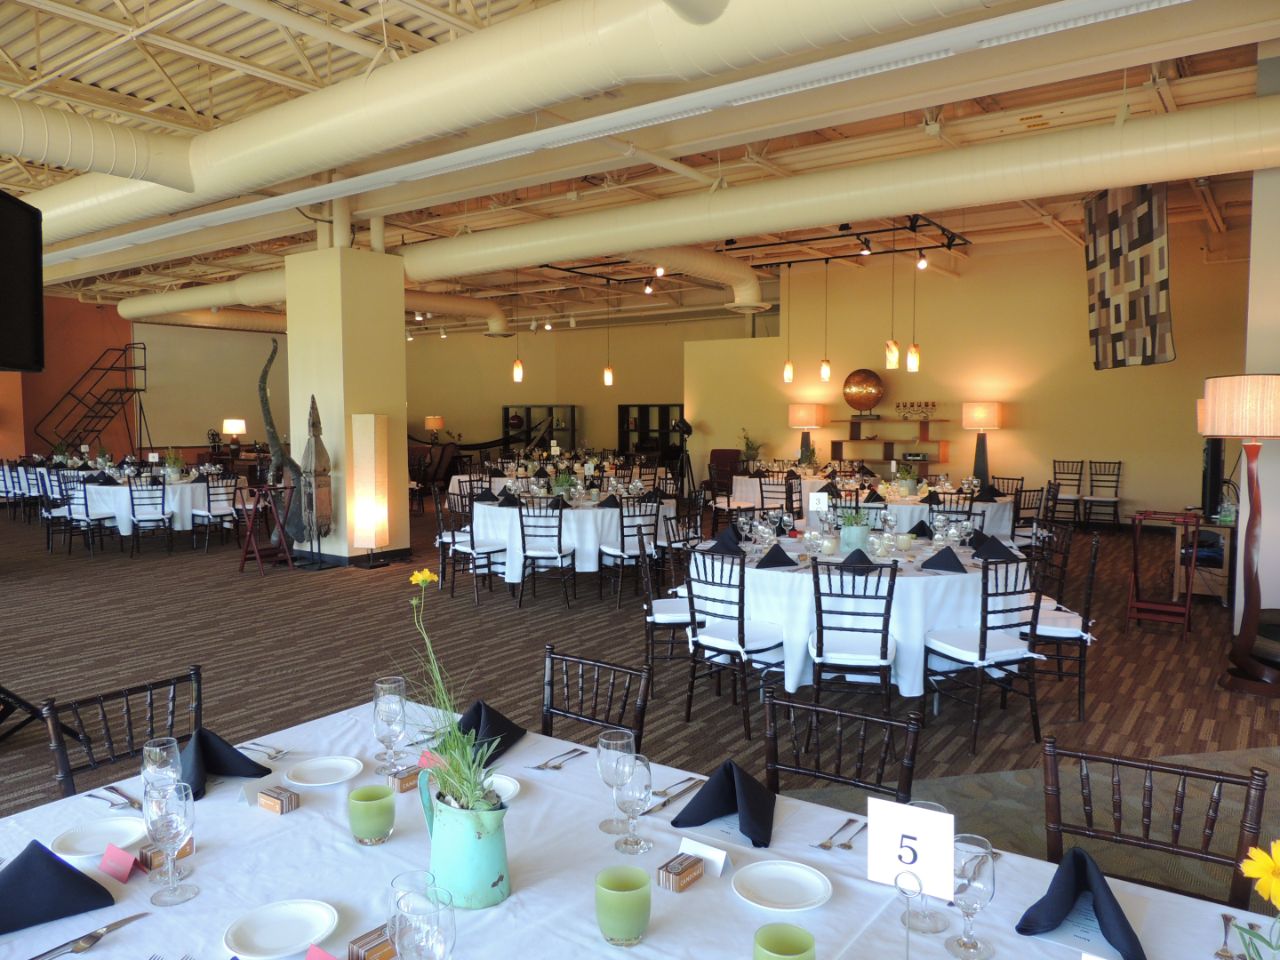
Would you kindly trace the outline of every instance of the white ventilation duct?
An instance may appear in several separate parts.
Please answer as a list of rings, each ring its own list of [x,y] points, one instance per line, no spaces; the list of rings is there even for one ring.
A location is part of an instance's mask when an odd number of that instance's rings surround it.
[[[455,295],[430,293],[405,290],[405,310],[441,315],[483,319],[487,326],[486,336],[500,338],[512,336],[507,319],[500,306],[490,301]]]
[[[287,333],[285,316],[279,313],[233,309],[209,309],[167,313],[135,319],[134,323],[168,326],[193,327],[283,334]]]
[[[240,306],[258,306],[285,302],[285,270],[277,270],[246,274],[234,281],[190,287],[157,294],[150,294],[123,300],[116,305],[121,318],[134,320],[166,314],[179,313],[217,307]]]
[[[283,26],[295,33],[312,36],[334,46],[346,49],[371,59],[376,58],[382,51],[382,45],[344,32],[317,18],[302,15],[269,0],[221,0],[222,5],[232,7],[266,20]]]
[[[628,260],[663,267],[669,272],[681,273],[722,283],[733,288],[734,300],[724,305],[727,310],[745,314],[753,314],[767,310],[770,305],[763,302],[757,275],[749,265],[731,256],[695,247],[665,247],[635,251],[624,255]]]
[[[1135,184],[1178,180],[1280,166],[1280,97],[1276,95],[1129,121],[1029,135],[1015,139],[749,184],[715,192],[699,192],[651,202],[415,244],[400,249],[409,279],[416,282],[458,277],[538,263],[587,257],[667,243],[703,243],[738,236],[806,228],[817,224],[888,217],[913,212],[1073,194]]]
[[[171,214],[321,171],[334,169],[435,137],[470,131],[484,124],[635,83],[691,81],[947,17],[988,13],[994,0],[897,0],[893,4],[822,0],[787,5],[776,0],[736,0],[705,26],[691,23],[684,17],[710,14],[716,3],[678,0],[679,14],[664,0],[561,0],[427,51],[264,110],[193,138],[190,147],[191,193],[92,172],[23,197],[44,213],[44,239],[50,243],[154,216]]]
[[[692,24],[707,24],[718,18],[728,6],[729,0],[665,0],[666,4],[683,19]]]
[[[55,166],[70,170],[97,172],[131,180],[142,180],[183,191],[191,191],[193,187],[188,156],[191,140],[177,135],[156,134],[84,117],[69,110],[50,108],[8,97],[0,97],[0,154],[11,155],[31,162]],[[40,194],[30,194],[28,200]]]

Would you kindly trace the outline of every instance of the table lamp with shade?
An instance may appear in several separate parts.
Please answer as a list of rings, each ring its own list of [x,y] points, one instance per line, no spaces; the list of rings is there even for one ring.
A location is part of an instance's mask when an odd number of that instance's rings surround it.
[[[234,418],[227,418],[222,421],[222,435],[231,437],[227,448],[232,459],[238,458],[241,448],[238,437],[246,432],[246,423],[244,419]]]
[[[1246,374],[1205,379],[1204,414],[1201,432],[1208,438],[1240,438],[1245,459],[1249,510],[1243,545],[1243,577],[1244,601],[1240,628],[1234,639],[1229,657],[1233,667],[1220,680],[1221,685],[1229,689],[1272,697],[1280,696],[1280,645],[1270,650],[1258,646],[1258,630],[1261,613],[1261,595],[1259,574],[1260,534],[1263,504],[1258,473],[1258,459],[1263,439],[1280,439],[1280,374]]]
[[[821,404],[809,403],[794,403],[789,405],[788,410],[789,427],[803,431],[801,435],[800,458],[803,462],[809,459],[808,452],[811,448],[811,439],[810,430],[818,429],[827,425],[829,417],[827,407]]]
[[[990,483],[986,435],[986,431],[1001,429],[1002,409],[1000,402],[990,401],[962,403],[962,429],[978,431],[975,447],[973,474],[983,485]]]
[[[433,415],[424,416],[424,428],[431,432],[431,439],[432,443],[438,443],[438,437],[439,431],[445,429],[445,420],[443,416]]]

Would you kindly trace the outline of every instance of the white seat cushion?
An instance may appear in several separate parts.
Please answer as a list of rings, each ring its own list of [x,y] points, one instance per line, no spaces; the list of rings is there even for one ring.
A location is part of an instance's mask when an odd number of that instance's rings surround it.
[[[841,632],[828,631],[824,638],[823,655],[820,661],[816,654],[816,631],[810,633],[808,640],[808,650],[811,658],[818,662],[834,665],[861,666],[877,666],[892,662],[895,655],[895,642],[891,635],[887,645],[887,659],[880,659],[880,642],[878,636],[871,634],[852,635]]]
[[[524,556],[529,558],[538,559],[543,559],[562,560],[571,556],[574,552],[572,548],[564,548],[558,553],[552,548],[535,548],[524,551]]]
[[[978,661],[979,634],[977,630],[956,629],[926,632],[925,642],[926,650],[942,654],[954,660],[977,665],[995,663],[1011,662],[1031,657],[1026,641],[1021,638],[1017,631],[1004,630],[987,632],[986,661]]]
[[[753,508],[757,505],[750,501],[734,500],[727,496],[722,495],[716,497],[713,502],[715,507],[722,510],[735,509],[749,509]]]
[[[70,514],[71,519],[84,522],[92,522],[109,520],[115,521],[115,513],[93,511],[86,513],[75,511]]]
[[[42,510],[42,515],[47,518],[66,518],[70,515],[68,508],[64,506],[47,509]]]
[[[1079,494],[1073,493],[1060,493],[1057,499],[1060,501],[1073,501],[1079,499]]]
[[[759,621],[747,620],[744,625],[744,649],[750,655],[781,647],[783,643],[783,629],[779,625]],[[697,640],[702,646],[727,652],[735,652],[739,650],[734,622],[721,619],[714,619],[699,629]]]
[[[1087,495],[1082,498],[1087,501],[1098,502],[1118,502],[1119,498],[1116,496]]]
[[[157,511],[147,511],[132,515],[132,519],[134,523],[160,522],[166,522],[172,518],[172,511],[161,513]]]
[[[469,541],[460,541],[453,544],[453,549],[463,554],[474,554],[501,552],[505,552],[506,548],[505,542],[477,540],[473,546]]]
[[[633,560],[637,559],[640,555],[639,546],[625,550],[615,544],[605,544],[600,547],[600,552],[605,555],[616,558],[623,558]],[[648,554],[653,557],[654,553],[651,549]]]
[[[1038,621],[1036,635],[1041,638],[1045,637],[1078,639],[1082,637],[1081,626],[1081,617],[1070,610],[1047,610],[1041,609]]]
[[[689,605],[686,599],[659,599],[654,601],[652,614],[646,619],[650,622],[657,624],[669,624],[673,625],[688,624],[690,617]]]
[[[220,518],[234,516],[235,512],[234,508],[228,504],[216,508],[211,510],[197,509],[191,511],[193,517]]]

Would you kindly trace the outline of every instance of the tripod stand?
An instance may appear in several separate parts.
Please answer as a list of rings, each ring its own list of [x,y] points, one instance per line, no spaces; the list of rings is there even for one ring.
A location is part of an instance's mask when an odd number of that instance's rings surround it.
[[[694,496],[698,490],[693,475],[691,463],[687,449],[687,435],[682,432],[680,438],[680,455],[676,465],[677,475],[676,495],[681,499]]]

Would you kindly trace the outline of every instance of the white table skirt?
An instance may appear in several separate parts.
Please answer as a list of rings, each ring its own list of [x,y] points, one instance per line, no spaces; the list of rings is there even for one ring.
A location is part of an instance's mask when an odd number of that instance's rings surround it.
[[[617,509],[601,509],[595,506],[565,508],[563,512],[562,543],[565,549],[575,549],[575,567],[580,574],[598,572],[598,553],[602,543],[617,544],[619,537],[619,514]],[[476,503],[474,511],[475,534],[477,541],[496,541],[506,545],[505,580],[513,584],[520,583],[523,557],[518,509],[514,507],[501,507],[491,503]],[[658,526],[658,545],[665,545],[667,541],[663,517],[674,515],[673,501],[663,501]]]
[[[118,485],[86,484],[86,500],[90,512],[114,514],[121,535],[132,535],[132,514],[128,484],[122,481]],[[173,512],[173,530],[178,531],[190,531],[192,527],[192,510],[208,508],[207,484],[183,481],[166,483],[166,510]],[[243,478],[239,484],[244,485]]]
[[[320,899],[336,907],[339,925],[320,945],[342,958],[351,939],[383,923],[390,913],[389,881],[402,871],[430,868],[430,842],[417,791],[396,796],[396,831],[385,845],[361,848],[349,835],[345,798],[355,786],[377,783],[368,708],[363,705],[264,737],[293,751],[262,781],[227,780],[213,784],[195,807],[195,853],[187,860],[200,895],[177,907],[155,908],[146,901],[155,888],[142,876],[122,885],[88,869],[116,898],[115,906],[0,936],[0,956],[22,960],[117,919],[144,912],[149,915],[103,938],[92,950],[93,960],[134,960],[148,956],[218,958],[228,956],[222,941],[227,926],[255,907],[290,898]],[[866,881],[866,831],[854,839],[852,851],[815,849],[811,844],[837,829],[846,813],[782,796],[777,803],[771,847],[728,844],[733,863],[720,878],[708,876],[680,895],[653,887],[651,919],[645,939],[627,957],[750,957],[754,930],[768,922],[798,922],[815,935],[818,957],[840,960],[903,956],[902,901],[891,888]],[[627,863],[652,872],[675,852],[681,836],[699,836],[699,829],[677,830],[669,822],[687,801],[640,820],[639,833],[654,842],[653,851],[637,857],[623,857],[594,825],[611,809],[590,754],[554,772],[526,769],[565,748],[565,743],[529,733],[497,765],[522,784],[504,819],[513,896],[486,911],[456,911],[458,960],[621,956],[603,943],[594,919],[593,878],[601,868]],[[977,935],[994,943],[998,957],[1034,960],[1079,960],[1079,951],[1017,935],[1013,928],[1023,911],[1044,893],[1055,869],[1046,862],[1007,853],[998,863],[995,900],[977,916]],[[1211,957],[1223,937],[1219,905],[1113,880],[1113,889],[1143,900],[1147,909],[1133,920],[1149,958]],[[732,893],[732,871],[759,860],[798,860],[820,870],[834,885],[826,905],[796,914],[781,914],[749,904]],[[280,780],[283,772],[304,759],[337,753],[361,757],[366,769],[352,781],[335,787],[303,789],[301,808],[282,817],[239,801],[242,785],[255,791]],[[68,827],[120,812],[82,795],[57,801],[0,820],[0,856],[13,857],[33,838],[47,845]],[[912,936],[913,956],[945,958],[942,940],[960,929],[959,911],[942,907],[952,924],[945,936]],[[683,771],[655,765],[654,785],[665,786],[681,778]],[[763,745],[741,761],[754,773],[762,767]],[[141,796],[140,777],[119,782],[132,795]],[[650,741],[668,731],[646,730]]]

